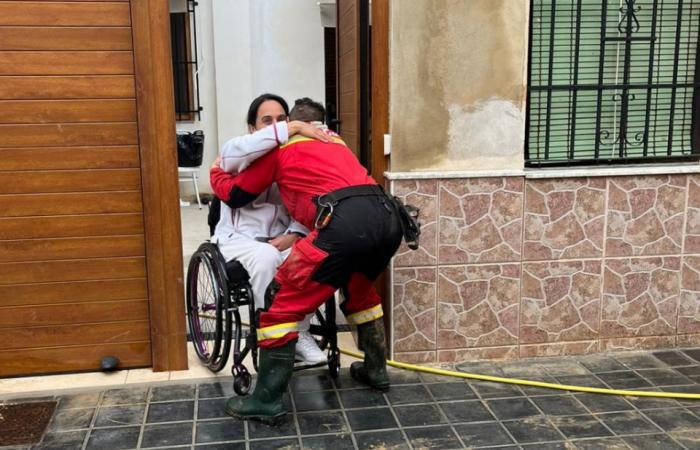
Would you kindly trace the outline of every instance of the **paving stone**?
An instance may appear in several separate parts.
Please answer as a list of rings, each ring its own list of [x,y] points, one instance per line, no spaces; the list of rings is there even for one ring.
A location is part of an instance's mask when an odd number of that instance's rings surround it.
[[[310,437],[304,437],[302,440],[302,447],[306,450],[324,450],[328,449],[339,450],[354,450],[354,445],[350,434],[341,434],[339,435],[326,435]]]
[[[223,381],[212,383],[203,383],[199,384],[198,397],[200,399],[205,399],[223,397],[231,397],[235,395],[233,388],[232,377],[230,382]]]
[[[338,390],[341,402],[344,408],[358,408],[378,406],[386,406],[387,402],[383,394],[383,393],[373,390],[361,389],[355,389],[351,390]]]
[[[55,412],[48,428],[53,431],[65,431],[81,429],[86,429],[90,427],[95,412],[95,408],[84,408],[82,409],[71,409]]]
[[[498,398],[503,398],[520,397],[524,395],[520,389],[516,385],[477,381],[470,384],[472,388],[480,397],[485,399]]]
[[[608,372],[622,370],[628,370],[628,368],[612,357],[604,355],[590,355],[579,358],[579,363],[589,370],[589,371],[594,373],[603,372]]]
[[[496,420],[493,416],[480,401],[460,401],[456,402],[445,402],[439,403],[440,408],[442,409],[449,421],[454,423],[463,422],[479,422]]]
[[[576,439],[611,436],[613,435],[600,421],[593,416],[578,416],[556,417],[551,419],[553,424],[569,439]]]
[[[663,431],[640,413],[635,411],[629,411],[627,412],[601,414],[596,417],[618,436],[651,433],[658,433]]]
[[[245,440],[245,436],[244,423],[239,420],[231,418],[207,421],[201,421],[196,424],[196,432],[195,441],[197,444],[213,442],[225,442]]]
[[[581,403],[577,401],[575,397],[571,395],[565,395],[561,396],[554,396],[534,397],[530,399],[542,410],[544,414],[554,416],[577,415],[586,414],[587,411]]]
[[[120,428],[111,428],[95,429],[91,431],[85,450],[122,450],[135,448],[137,445],[140,427],[122,427]]]
[[[629,449],[628,445],[620,438],[593,438],[595,439],[577,440],[571,442],[576,449],[581,450],[625,450]]]
[[[533,417],[525,419],[501,422],[517,442],[523,444],[540,442],[559,441],[564,439],[562,434],[559,433],[556,427],[548,420],[542,417]]]
[[[619,412],[633,409],[632,405],[623,398],[617,396],[601,394],[576,394],[576,399],[585,405],[592,413],[613,412]]]
[[[326,410],[331,410],[340,409],[340,404],[337,396],[334,390],[328,391],[317,391],[300,393],[298,392],[294,393],[294,402],[296,411],[300,412]]]
[[[361,409],[348,411],[346,412],[350,426],[353,431],[361,431],[399,428],[389,408],[370,408],[368,409]],[[301,425],[301,415],[299,415],[300,421],[300,427]]]
[[[138,388],[129,388],[113,389],[105,391],[102,399],[101,406],[110,406],[146,403],[148,392],[148,387],[140,387]]]
[[[143,421],[143,417],[146,405],[128,405],[126,406],[103,407],[98,410],[94,426],[97,427],[112,427],[128,425],[140,425]]]
[[[484,401],[487,406],[499,420],[506,420],[519,419],[527,417],[541,415],[540,411],[537,408],[531,401],[526,398],[514,398],[512,399],[501,399]]]
[[[409,450],[410,448],[402,433],[398,430],[390,430],[387,431],[355,433],[355,438],[360,449],[376,449]]]
[[[184,422],[180,423],[159,425],[148,425],[144,427],[141,447],[147,447],[170,446],[190,444],[192,440],[192,422]]]
[[[673,367],[680,366],[687,366],[695,364],[695,361],[689,358],[680,352],[676,351],[659,351],[657,352],[653,352],[652,355],[666,364]]]
[[[449,427],[431,427],[427,428],[414,428],[405,430],[409,440],[415,448],[436,449],[453,449],[462,447],[457,437]]]
[[[477,399],[476,395],[466,382],[444,382],[442,383],[428,384],[425,386],[430,392],[435,400],[439,401],[442,400],[460,400]]]
[[[388,391],[386,395],[389,401],[393,405],[409,404],[418,403],[425,403],[433,401],[430,394],[424,385],[420,384],[418,385],[412,385],[394,386]]]
[[[294,421],[294,415],[288,414],[287,415],[274,424],[270,425],[255,421],[248,421],[248,432],[251,439],[272,438],[293,437],[298,435],[295,419]]]
[[[700,434],[700,418],[690,412],[683,409],[672,409],[670,410],[649,410],[644,412],[645,415],[665,431],[689,431],[696,430]]]
[[[463,424],[455,425],[454,429],[461,438],[465,445],[472,447],[485,447],[512,444],[513,441],[505,430],[502,425],[497,422],[489,422],[491,423],[468,424]]]
[[[659,434],[657,435],[652,435],[630,436],[623,437],[623,439],[631,448],[641,450],[679,450],[684,449],[670,437],[664,434]]]
[[[180,421],[190,421],[194,419],[194,401],[174,401],[176,402],[152,403],[149,406],[148,415],[146,419],[147,423],[169,422]]]
[[[341,412],[324,412],[320,413],[301,413],[297,415],[300,431],[302,435],[320,434],[340,432],[346,432],[350,431]],[[365,429],[378,429],[372,427],[372,421],[367,419],[360,419],[359,422],[365,426]],[[357,430],[361,429],[353,426],[353,430]],[[354,410],[357,411],[371,411],[369,410]],[[389,415],[393,422],[393,416]],[[379,427],[382,428],[389,428],[387,427]]]
[[[43,438],[41,443],[32,447],[35,450],[81,450],[89,430],[78,430],[75,431],[47,433]]]
[[[159,386],[152,389],[150,401],[153,402],[173,401],[180,400],[190,400],[194,399],[195,393],[195,385],[186,384],[188,385]]]
[[[416,426],[436,425],[438,424],[447,423],[447,419],[442,413],[436,404],[426,404],[424,405],[418,405],[400,406],[394,407],[394,411],[401,425],[405,427]]]

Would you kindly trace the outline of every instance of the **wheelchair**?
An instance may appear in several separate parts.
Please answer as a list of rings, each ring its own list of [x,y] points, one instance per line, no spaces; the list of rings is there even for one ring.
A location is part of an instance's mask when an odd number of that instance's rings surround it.
[[[186,302],[187,316],[191,339],[196,353],[201,362],[214,372],[218,372],[225,367],[232,349],[233,357],[232,374],[234,378],[234,391],[239,395],[245,395],[249,392],[252,378],[243,361],[249,353],[254,367],[258,371],[258,355],[255,305],[249,275],[244,267],[236,259],[227,263],[215,243],[208,242],[201,244],[190,260],[187,272],[186,287]],[[318,337],[317,342],[322,350],[327,350],[329,372],[332,377],[338,377],[340,366],[340,354],[337,344],[337,331],[349,331],[349,326],[336,325],[336,312],[335,297],[330,297],[325,303],[324,312],[317,311],[310,327],[310,333]]]

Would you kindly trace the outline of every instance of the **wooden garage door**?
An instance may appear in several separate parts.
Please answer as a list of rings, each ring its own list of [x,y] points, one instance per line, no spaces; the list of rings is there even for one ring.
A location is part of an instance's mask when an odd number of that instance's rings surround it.
[[[151,366],[151,357],[143,214],[130,6],[128,0],[93,1],[0,1],[0,376],[97,369],[102,356],[117,356],[124,367]]]

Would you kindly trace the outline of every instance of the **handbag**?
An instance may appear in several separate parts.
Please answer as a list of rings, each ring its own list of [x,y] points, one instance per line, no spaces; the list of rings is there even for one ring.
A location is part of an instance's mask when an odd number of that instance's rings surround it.
[[[198,130],[193,132],[181,132],[177,134],[178,167],[198,167],[202,165],[204,144],[204,134],[202,130]]]

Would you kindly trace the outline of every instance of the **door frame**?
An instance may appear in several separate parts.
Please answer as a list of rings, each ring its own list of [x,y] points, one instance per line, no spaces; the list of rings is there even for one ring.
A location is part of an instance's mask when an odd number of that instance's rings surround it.
[[[131,0],[131,13],[138,124],[138,133],[144,220],[152,360],[153,371],[187,370],[187,357],[183,279],[183,264],[177,165],[175,119],[170,36],[170,20],[168,2],[164,0]]]

